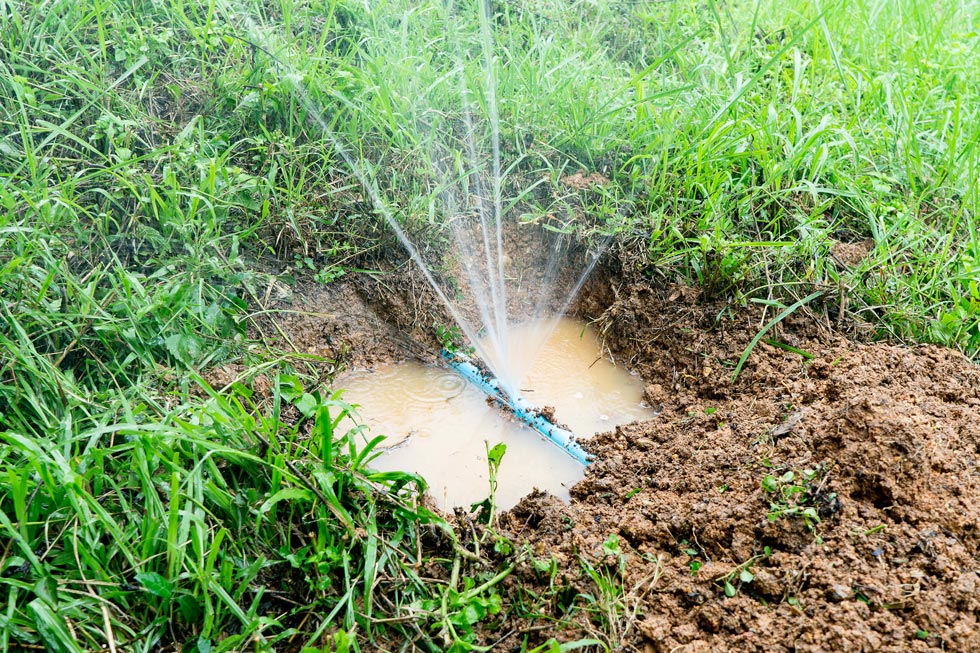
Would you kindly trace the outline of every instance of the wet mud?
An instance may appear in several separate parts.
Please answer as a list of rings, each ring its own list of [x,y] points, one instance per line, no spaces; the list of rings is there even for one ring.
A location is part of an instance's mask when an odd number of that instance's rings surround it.
[[[340,423],[343,429],[364,425],[364,441],[379,435],[386,436],[372,465],[380,471],[405,471],[421,474],[429,485],[429,494],[441,509],[451,512],[454,507],[478,504],[491,493],[487,450],[501,442],[508,450],[497,470],[494,499],[499,510],[511,509],[529,491],[539,488],[568,501],[570,487],[584,476],[584,465],[518,419],[496,401],[488,402],[485,392],[456,371],[443,366],[422,365],[410,360],[342,374],[335,383],[344,390],[344,400],[359,406],[357,416]],[[582,440],[628,422],[650,417],[654,413],[642,403],[643,382],[601,358],[595,334],[582,322],[566,318],[523,325],[512,330],[512,369],[525,369],[519,386],[525,400],[541,406],[553,419],[560,415],[566,428]]]

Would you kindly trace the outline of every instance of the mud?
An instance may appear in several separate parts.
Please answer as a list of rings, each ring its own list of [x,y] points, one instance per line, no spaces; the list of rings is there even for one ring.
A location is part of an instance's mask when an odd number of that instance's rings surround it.
[[[274,282],[256,303],[272,317],[257,319],[253,335],[290,353],[324,359],[313,362],[326,382],[343,369],[371,367],[380,364],[409,358],[435,363],[441,344],[436,336],[438,327],[450,327],[454,322],[415,264],[397,247],[380,249],[373,258],[354,262],[378,272],[374,274],[350,274],[331,284],[318,283],[289,266],[285,271],[298,277],[294,286]],[[534,220],[534,225],[522,225],[510,220],[503,231],[508,312],[513,320],[522,321],[551,316],[561,308],[580,274],[596,253],[574,244],[567,235],[538,228],[541,223],[560,224],[563,218],[549,215]],[[444,261],[433,263],[434,275],[445,293],[457,302],[455,307],[472,325],[479,325],[479,311],[470,297],[461,262],[448,252]],[[272,276],[279,271],[270,267]]]
[[[584,636],[613,631],[621,636],[612,646],[625,651],[980,651],[978,535],[980,520],[980,370],[958,353],[938,348],[854,343],[827,331],[817,313],[788,320],[778,340],[808,353],[812,359],[764,343],[757,346],[736,384],[730,382],[732,367],[763,321],[761,312],[702,302],[694,290],[614,283],[595,289],[580,305],[581,312],[594,311],[613,354],[639,368],[647,381],[646,399],[663,410],[657,418],[600,435],[588,444],[599,459],[572,490],[573,503],[567,507],[544,495],[530,496],[504,517],[503,527],[542,554],[552,551],[560,565],[546,585],[532,562],[522,567],[522,582],[595,597],[599,588],[584,572],[586,562],[606,571],[619,591],[611,611],[581,610],[575,617]],[[617,537],[624,566],[607,549],[610,535]],[[569,632],[536,634],[570,639]],[[561,601],[555,601],[553,616],[561,616]],[[779,482],[793,471],[794,481]]]
[[[841,335],[834,305],[815,302],[783,322],[757,345],[736,382],[730,380],[736,361],[773,312],[707,299],[696,289],[658,284],[633,273],[607,270],[589,284],[572,312],[595,322],[610,357],[643,375],[646,401],[661,412],[655,419],[598,435],[587,445],[598,458],[571,492],[572,504],[534,492],[501,517],[499,530],[533,551],[503,583],[505,614],[480,632],[480,643],[502,650],[527,650],[554,636],[561,642],[594,636],[614,650],[652,652],[980,651],[980,564],[978,560],[980,509],[980,369],[956,352],[935,347],[856,342]],[[379,277],[299,289],[283,305],[302,310],[279,322],[298,350],[361,366],[398,358],[432,356],[431,323],[442,318],[432,294],[407,271],[397,283]],[[538,619],[521,615],[533,590]],[[841,258],[854,265],[866,252],[840,250]]]
[[[424,288],[424,281],[407,274],[399,278],[400,291],[396,292],[380,280],[366,276],[348,279],[326,285],[310,281],[300,282],[295,288],[283,290],[277,300],[271,304],[277,317],[266,321],[261,334],[267,342],[272,341],[285,351],[301,358],[310,357],[310,363],[320,371],[324,381],[330,381],[338,371],[349,368],[366,368],[391,361],[412,358],[434,362],[438,350],[430,328],[436,314],[432,308],[435,300]]]
[[[486,447],[504,443],[508,449],[496,472],[495,502],[499,510],[508,509],[537,487],[568,501],[570,487],[584,476],[584,466],[486,397],[485,392],[452,369],[404,361],[343,374],[336,381],[347,401],[360,407],[358,417],[342,422],[340,428],[348,429],[362,423],[368,430],[364,439],[384,434],[383,453],[371,463],[378,471],[406,471],[423,475],[429,486],[429,494],[440,508],[449,512],[455,507],[477,504],[488,496],[490,485]],[[565,317],[556,324],[550,320],[515,327],[511,333],[512,369],[524,369],[519,387],[527,401],[551,403],[542,410],[581,439],[654,414],[642,404],[643,383],[601,358],[597,339],[586,324]]]

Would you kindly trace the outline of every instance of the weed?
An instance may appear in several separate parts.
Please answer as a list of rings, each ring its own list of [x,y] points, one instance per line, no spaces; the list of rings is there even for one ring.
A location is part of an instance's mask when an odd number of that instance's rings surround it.
[[[324,284],[329,284],[344,276],[348,272],[345,268],[335,265],[331,265],[321,269],[314,275],[314,279],[319,283]]]
[[[477,649],[473,645],[475,626],[489,617],[499,614],[503,603],[501,596],[488,583],[495,582],[493,577],[477,588],[475,578],[463,578],[462,588],[447,587],[441,599],[426,600],[420,603],[421,610],[430,614],[436,616],[431,626],[448,646],[445,650],[455,653]]]
[[[660,559],[656,559],[655,569],[651,574],[641,579],[630,590],[625,586],[627,562],[625,552],[621,549],[619,539],[615,534],[610,534],[601,545],[602,557],[595,565],[583,556],[579,556],[579,565],[595,591],[577,594],[576,600],[582,604],[592,625],[591,636],[600,641],[606,650],[615,650],[628,638],[634,627],[640,602],[658,584],[662,571]]]
[[[472,346],[466,346],[464,337],[461,329],[456,325],[449,325],[435,324],[434,327],[436,333],[436,337],[442,349],[451,353],[460,353],[466,355],[470,355],[474,352]]]
[[[768,474],[761,480],[761,488],[768,498],[769,508],[767,518],[771,523],[785,517],[802,519],[808,529],[815,532],[822,518],[836,512],[840,507],[840,502],[835,492],[826,493],[823,489],[828,479],[828,470],[822,466],[812,469],[805,469],[800,472],[789,470],[778,476]]]
[[[765,547],[763,553],[752,557],[737,566],[727,573],[715,579],[716,582],[721,584],[725,595],[730,598],[734,597],[743,586],[751,583],[756,578],[751,568],[758,562],[768,559],[771,554],[769,547]]]
[[[823,291],[817,291],[801,299],[785,309],[762,328],[753,338],[743,352],[731,376],[731,382],[734,383],[737,379],[746,361],[754,348],[767,332],[787,317],[810,302],[824,294]]]
[[[488,468],[489,496],[485,499],[471,506],[471,510],[484,525],[492,526],[496,510],[496,495],[500,465],[507,449],[506,444],[499,443],[490,448],[489,443],[485,443],[487,456]]]
[[[461,551],[457,550],[449,580],[437,596],[416,601],[413,607],[414,613],[430,620],[430,630],[437,634],[446,650],[458,653],[481,649],[474,644],[476,625],[500,613],[503,603],[502,597],[496,590],[496,586],[511,574],[517,562],[504,565],[498,572],[480,572],[474,576],[461,576],[463,557]],[[475,558],[479,560],[481,546],[490,538],[493,543],[493,551],[506,559],[515,549],[514,544],[507,538],[496,533],[493,527],[496,507],[495,497],[500,464],[506,452],[506,445],[500,443],[492,447],[487,443],[487,451],[490,491],[487,499],[472,506],[471,512],[485,528],[481,537],[473,530],[472,542],[476,552]]]

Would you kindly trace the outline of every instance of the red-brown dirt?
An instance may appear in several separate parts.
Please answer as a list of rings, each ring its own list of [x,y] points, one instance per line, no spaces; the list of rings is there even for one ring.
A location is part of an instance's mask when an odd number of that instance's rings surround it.
[[[823,328],[815,317],[796,316],[782,325],[778,339],[812,356],[812,360],[778,347],[760,343],[736,383],[730,381],[732,367],[762,323],[760,311],[730,310],[720,303],[701,302],[690,288],[655,289],[644,283],[610,285],[585,297],[580,312],[595,317],[613,354],[628,361],[647,379],[647,399],[663,411],[654,421],[622,427],[591,442],[596,458],[567,506],[545,495],[531,496],[503,517],[503,529],[559,562],[555,576],[544,579],[531,561],[521,568],[523,582],[599,597],[601,588],[583,572],[587,563],[608,573],[611,585],[622,589],[599,609],[579,612],[580,636],[617,633],[611,647],[626,651],[980,651],[978,533],[980,521],[980,369],[959,354],[943,348],[854,343]],[[617,537],[624,563],[602,547],[612,534]],[[546,631],[564,641],[571,634]]]

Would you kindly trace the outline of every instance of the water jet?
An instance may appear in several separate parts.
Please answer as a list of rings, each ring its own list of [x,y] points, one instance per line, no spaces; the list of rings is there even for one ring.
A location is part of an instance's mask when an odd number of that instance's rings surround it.
[[[378,173],[392,168],[358,156],[357,138],[334,131],[337,115],[329,115],[311,94],[302,77],[286,60],[275,55],[288,47],[246,18],[250,36],[270,54],[313,122],[360,184],[374,209],[400,243],[449,318],[475,352],[475,359],[450,354],[444,361],[478,394],[516,418],[512,426],[527,435],[524,425],[538,432],[550,444],[540,443],[546,450],[555,444],[568,458],[554,462],[545,450],[534,456],[548,459],[547,468],[577,467],[564,478],[572,479],[590,461],[573,431],[583,438],[612,426],[606,405],[598,400],[593,406],[603,406],[601,426],[567,428],[551,422],[539,409],[543,402],[523,399],[523,377],[565,314],[610,242],[608,235],[589,246],[583,257],[568,255],[577,235],[588,233],[588,226],[563,223],[559,229],[520,220],[516,206],[542,182],[511,190],[505,182],[516,164],[503,166],[496,75],[501,63],[494,43],[492,3],[488,0],[449,1],[443,14],[426,16],[445,25],[446,52],[456,54],[438,77],[402,96],[407,102],[396,114],[407,118],[420,133],[424,156],[420,167],[431,170],[425,200],[430,214],[442,217],[449,247],[445,256],[433,258],[425,241],[413,239],[412,211],[405,212],[386,193],[386,178]],[[515,314],[537,325],[520,343],[515,339]],[[473,414],[470,422],[455,432],[462,440],[481,432]],[[433,453],[448,460],[457,449],[455,444]],[[382,430],[405,434],[404,422]],[[515,245],[524,255],[513,259],[506,250]],[[536,264],[540,271],[525,278],[523,269]],[[357,106],[344,100],[335,111]],[[431,388],[418,387],[405,391],[406,395]],[[596,234],[602,232],[600,219],[592,228]],[[378,56],[383,60],[384,48],[379,45]],[[415,425],[407,433],[426,429]],[[499,410],[496,419],[508,421]],[[578,397],[591,394],[585,389]]]

